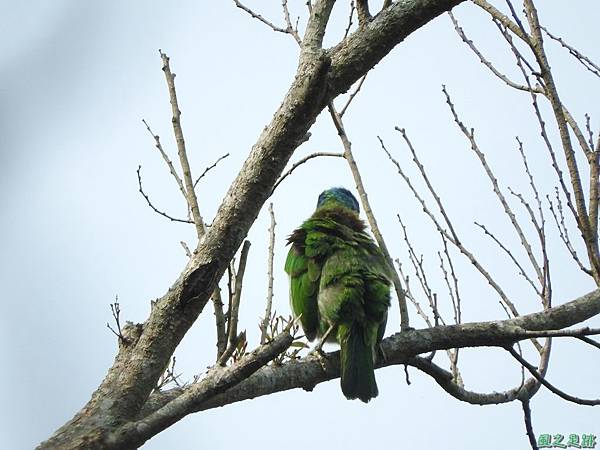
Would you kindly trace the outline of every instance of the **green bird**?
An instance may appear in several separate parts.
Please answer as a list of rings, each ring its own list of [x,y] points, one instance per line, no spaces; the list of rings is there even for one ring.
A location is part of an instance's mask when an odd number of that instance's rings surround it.
[[[359,204],[351,192],[344,188],[336,187],[324,191],[319,195],[316,212],[288,237],[288,242],[291,246],[285,264],[285,270],[290,278],[290,297],[293,314],[299,318],[306,337],[311,341],[318,336],[321,340],[317,348],[325,341],[337,342],[340,346],[341,390],[347,399],[359,399],[366,402],[379,395],[374,372],[376,349],[384,334],[390,302],[390,269],[380,249],[369,235],[365,232],[366,226],[359,216]]]

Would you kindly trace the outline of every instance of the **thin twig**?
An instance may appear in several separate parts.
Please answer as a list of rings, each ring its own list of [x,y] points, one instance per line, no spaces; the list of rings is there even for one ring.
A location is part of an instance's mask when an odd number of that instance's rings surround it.
[[[192,257],[192,254],[188,246],[185,241],[180,241],[180,243],[183,248],[185,252],[187,257],[190,258]]]
[[[300,159],[300,160],[293,164],[291,168],[282,175],[280,177],[276,182],[273,187],[272,194],[282,181],[287,177],[297,168],[311,159],[318,157],[339,157],[344,158],[344,153],[320,152],[316,152],[309,155]]]
[[[402,269],[402,265],[399,259],[395,260],[399,272],[404,282],[406,298],[412,303],[416,310],[418,315],[424,320],[428,327],[433,327],[430,317],[425,312],[421,306],[412,293],[410,285],[410,279],[408,275],[405,275]]]
[[[224,311],[224,307],[219,287],[218,284],[211,298],[213,305],[217,338],[216,346],[217,348],[217,360],[225,352],[227,345],[226,322]]]
[[[229,319],[228,338],[229,344],[226,352],[222,354],[218,361],[218,364],[223,365],[227,362],[228,357],[225,357],[229,351],[233,352],[239,341],[239,337],[237,331],[237,327],[239,315],[239,310],[243,281],[248,253],[250,246],[250,241],[245,240],[242,247],[239,264],[235,280],[235,290],[233,296],[229,313]]]
[[[165,370],[158,381],[154,391],[160,391],[164,387],[170,383],[174,383],[178,387],[183,387],[182,383],[179,380],[182,374],[176,374],[175,370],[176,358],[177,357],[173,356],[171,363]]]
[[[591,119],[590,115],[586,113],[585,115],[586,123],[586,129],[588,136],[588,140],[589,146],[592,150],[594,147],[594,139],[593,132],[591,126]]]
[[[476,141],[473,129],[468,130],[460,119],[450,96],[443,85],[442,90],[446,98],[446,102],[449,107],[455,122],[461,131],[469,141],[472,149],[480,161],[492,185],[495,194],[502,206],[523,246],[536,273],[540,281],[544,277],[539,265],[534,255],[530,244],[526,236],[515,215],[498,185],[497,179],[488,163],[485,155],[480,149]]]
[[[422,207],[424,212],[431,220],[440,234],[443,234],[473,265],[495,290],[505,304],[511,311],[516,318],[519,314],[515,306],[510,300],[504,291],[477,259],[461,242],[447,214],[440,198],[430,181],[424,168],[419,159],[413,146],[404,129],[395,126],[395,129],[401,133],[411,152],[415,163],[419,169],[422,176],[440,211],[449,230],[444,229],[423,198],[418,192],[410,179],[405,173],[399,163],[395,160],[387,149],[382,139],[378,137],[382,148],[390,160],[396,167],[398,172]]]
[[[519,197],[529,213],[531,220],[538,235],[542,256],[542,265],[543,279],[540,280],[541,286],[541,297],[544,308],[548,308],[551,306],[552,294],[552,287],[550,271],[550,262],[547,252],[545,222],[545,217],[541,199],[532,173],[530,170],[526,155],[525,154],[522,142],[517,135],[516,140],[518,145],[518,149],[524,168],[529,180],[529,184],[536,203],[539,219],[536,219],[535,215],[529,205],[521,196]]]
[[[506,350],[521,364],[542,384],[552,392],[567,401],[582,405],[594,406],[595,405],[600,405],[600,399],[582,399],[568,394],[557,388],[550,383],[539,373],[537,369],[523,358],[511,347],[506,347]]]
[[[353,17],[356,9],[354,0],[351,0],[350,5],[350,10],[347,28],[346,29],[342,40],[346,39],[353,23]]]
[[[211,169],[215,168],[220,161],[228,157],[230,153],[226,153],[218,158],[213,164],[205,168],[205,169],[202,173],[196,180],[193,184],[194,188],[195,188],[198,183]]]
[[[524,415],[524,420],[527,434],[532,450],[538,450],[536,438],[534,433],[532,424],[531,415],[530,402],[528,398],[526,398],[521,400],[522,407]]]
[[[155,141],[155,145],[168,167],[170,172],[174,178],[183,196],[187,202],[187,197],[185,189],[183,182],[179,176],[172,162],[164,150],[160,141],[160,137],[154,134],[146,121],[143,118],[142,121],[146,127],[146,128]]]
[[[229,336],[229,332],[231,323],[231,315],[233,298],[235,293],[234,290],[236,274],[235,269],[235,256],[228,265],[227,272],[228,277],[227,281],[228,295],[228,306],[226,316],[227,327],[226,330],[226,335]]]
[[[204,173],[193,184],[191,171],[187,154],[183,132],[181,125],[181,112],[178,104],[175,83],[175,74],[171,72],[169,58],[166,54],[159,50],[162,63],[162,68],[166,79],[172,112],[172,126],[177,146],[179,159],[183,175],[183,182],[178,175],[171,161],[163,150],[158,136],[153,133],[147,123],[143,121],[148,130],[155,140],[157,147],[168,166],[187,202],[188,218],[190,210],[194,221],[185,221],[189,223],[194,223],[199,244],[206,232],[206,228],[198,206],[198,202],[195,191],[195,187],[199,180],[222,159],[228,155],[220,157],[212,166],[205,169]],[[217,359],[224,352],[226,343],[225,336],[225,319],[220,291],[218,285],[211,297],[215,315],[217,335]],[[149,198],[143,193],[141,185],[140,168],[138,168],[138,179],[141,193],[146,199],[149,205],[158,213],[173,220],[173,218],[157,210],[150,202]],[[189,257],[193,254],[184,246]]]
[[[438,326],[440,322],[444,325],[446,324],[439,311],[437,299],[437,295],[432,292],[428,284],[425,271],[423,265],[422,256],[418,258],[415,250],[409,238],[406,226],[401,219],[399,213],[397,217],[402,229],[403,237],[408,250],[408,255],[425,296],[426,296],[433,314],[433,323],[430,319],[426,312],[425,313],[420,304],[415,298],[410,288],[409,277],[403,273],[401,264],[398,258],[395,261],[400,275],[404,281],[405,297],[412,303],[416,310],[418,315],[424,320],[429,327]],[[446,352],[451,364],[451,370],[456,380],[462,385],[462,379],[457,366],[458,356],[458,352],[447,348]],[[459,301],[457,308],[455,305],[455,320],[460,321],[460,298],[456,290]],[[435,352],[434,350],[428,358],[433,359]],[[457,283],[455,285],[457,290]]]
[[[146,201],[149,206],[158,214],[174,222],[186,223],[190,224],[194,221],[187,219],[181,219],[173,217],[166,213],[160,210],[153,205],[148,195],[144,191],[142,186],[141,171],[141,165],[139,165],[137,171],[139,191]]]
[[[431,288],[429,286],[425,270],[423,266],[423,255],[417,256],[417,255],[412,244],[408,238],[407,230],[399,214],[397,214],[397,218],[402,228],[405,241],[407,245],[409,259],[415,270],[415,275],[416,275],[424,295],[427,298],[434,317],[434,326],[438,326],[440,322],[445,326],[445,321],[441,316],[437,307],[436,294],[432,292]]]
[[[298,32],[298,21],[295,27],[292,25],[290,17],[289,9],[287,4],[287,0],[282,0],[282,5],[285,23],[286,23],[286,32],[290,34],[294,39],[298,45],[301,45],[302,41]]]
[[[116,332],[107,321],[107,325],[106,323],[108,329],[119,338],[119,343],[125,343],[126,339],[123,334],[120,322],[120,305],[118,301],[118,296],[115,297],[115,302],[110,304],[111,312],[117,328]]]
[[[585,136],[577,123],[571,114],[568,110],[563,103],[563,113],[566,121],[575,136],[580,147],[587,159],[589,161],[592,156],[593,152],[593,147],[589,146]]]
[[[492,62],[488,60],[476,46],[473,41],[469,39],[452,12],[450,10],[448,13],[453,23],[455,31],[461,39],[479,59],[481,63],[489,69],[495,76],[514,89],[530,92],[544,93],[540,88],[534,88],[514,82],[496,68]]]
[[[252,10],[243,4],[238,0],[234,0],[235,5],[247,13],[253,18],[258,20],[269,27],[274,31],[286,34],[290,34],[288,30],[277,26],[265,18],[261,15],[256,13]]]
[[[598,233],[598,220],[599,216],[600,194],[600,136],[599,134],[597,144],[594,150],[589,154],[588,161],[590,166],[589,187],[589,222],[592,236],[595,238],[597,247]],[[590,131],[590,138],[592,137]]]
[[[582,271],[590,276],[592,273],[590,269],[584,266],[571,242],[568,232],[568,229],[565,224],[565,220],[561,201],[558,188],[555,188],[556,204],[556,211],[553,204],[548,194],[546,197],[549,204],[549,209],[553,217],[561,239],[574,260]]]
[[[512,21],[511,19],[485,0],[472,0],[474,4],[475,4],[484,10],[489,13],[492,18],[500,22],[504,26],[509,29],[522,40],[528,45],[530,41],[530,36],[524,31],[523,27]]]
[[[443,252],[450,269],[449,273],[452,280],[452,284],[449,282],[448,271],[445,266],[444,259],[440,251],[438,254],[440,261],[440,266],[443,272],[444,278],[446,282],[452,302],[453,307],[455,324],[459,324],[462,323],[461,298],[458,286],[458,278],[455,272],[453,263],[448,249],[447,240],[443,234],[441,236],[444,248]]]
[[[527,32],[513,5],[511,1],[510,0],[506,0],[506,2],[511,12],[512,17],[519,28],[523,34],[527,35]],[[497,18],[492,19],[497,22],[499,22]],[[506,28],[505,24],[503,26]]]
[[[269,241],[268,254],[267,273],[268,281],[266,305],[264,317],[260,327],[261,331],[261,344],[266,343],[268,325],[271,319],[271,315],[273,295],[273,263],[274,257],[275,235],[275,230],[276,222],[273,207],[273,203],[269,203],[270,224],[269,231]]]
[[[568,50],[570,54],[576,58],[586,69],[598,77],[600,77],[600,67],[591,60],[576,49],[568,44],[560,37],[558,37],[549,32],[546,27],[540,26],[541,30],[548,36],[552,39],[556,41],[564,48]]]
[[[368,71],[366,74],[362,76],[353,92],[350,95],[347,101],[339,113],[340,117],[343,117],[346,111],[350,105],[353,100],[359,92],[368,74]]]
[[[588,344],[600,349],[600,343],[599,343],[592,339],[585,336],[577,336],[577,338]]]
[[[420,161],[414,148],[407,134],[405,129],[395,126],[395,130],[399,132],[408,146],[412,156],[413,161],[417,167],[429,191],[433,197],[451,234],[451,242],[459,242],[459,239],[455,231],[452,223],[447,214],[444,206],[439,196],[431,183],[423,165]],[[392,161],[399,171],[399,174],[407,181],[401,168],[398,162],[393,159],[387,150],[381,138],[378,137],[380,144],[390,160]],[[412,188],[412,184],[409,185],[414,194],[416,191]]]
[[[530,284],[538,296],[540,296],[541,292],[528,275],[525,270],[511,252],[493,233],[488,230],[486,226],[477,222],[473,222],[477,226],[500,247],[501,250],[505,252],[518,269],[520,275],[524,277],[526,281]]]

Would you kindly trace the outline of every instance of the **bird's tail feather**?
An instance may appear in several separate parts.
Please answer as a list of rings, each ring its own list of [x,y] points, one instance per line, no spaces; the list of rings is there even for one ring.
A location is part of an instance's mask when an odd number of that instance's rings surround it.
[[[373,343],[366,327],[354,323],[350,325],[341,323],[338,327],[338,341],[341,347],[341,385],[342,391],[347,399],[359,399],[365,403],[378,395],[378,391],[374,371]]]

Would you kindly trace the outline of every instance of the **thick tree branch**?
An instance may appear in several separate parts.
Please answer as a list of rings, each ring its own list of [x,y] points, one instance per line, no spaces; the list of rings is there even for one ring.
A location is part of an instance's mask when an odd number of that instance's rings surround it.
[[[210,369],[202,380],[185,388],[181,394],[141,420],[129,423],[111,433],[106,440],[106,449],[136,448],[155,435],[187,415],[194,404],[201,403],[237,384],[251,375],[289,347],[293,341],[293,337],[287,329],[268,344],[259,346],[256,350],[244,356],[240,361],[229,367],[222,367],[217,365]]]
[[[386,356],[385,361],[378,360],[377,368],[394,365],[407,364],[418,368],[433,377],[441,387],[459,400],[475,404],[497,404],[517,400],[524,385],[530,391],[536,388],[533,380],[506,392],[483,394],[466,391],[453,382],[452,373],[433,365],[426,358],[414,358],[418,355],[436,350],[483,346],[505,348],[516,342],[534,337],[574,336],[576,332],[558,332],[554,331],[577,324],[600,313],[600,289],[555,308],[503,321],[479,322],[406,331],[394,334],[382,341],[382,349]],[[339,352],[327,353],[327,358],[321,361],[315,356],[292,361],[280,366],[267,366],[229,390],[201,404],[196,404],[192,410],[196,412],[295,388],[311,390],[318,384],[339,377]],[[176,388],[152,396],[146,407],[146,413],[161,406],[166,401],[181,394],[185,389]],[[588,332],[595,333],[599,331],[582,329],[577,332],[582,335]]]
[[[367,72],[399,43],[430,20],[460,4],[464,0],[419,0],[415,1],[401,0],[394,3],[374,17],[366,26],[353,33],[346,39],[328,51],[331,61],[331,71],[330,80],[332,91],[337,94],[346,91],[356,81]]]
[[[366,26],[371,19],[371,15],[369,9],[368,0],[356,0],[356,6],[359,23],[359,26],[362,27]]]

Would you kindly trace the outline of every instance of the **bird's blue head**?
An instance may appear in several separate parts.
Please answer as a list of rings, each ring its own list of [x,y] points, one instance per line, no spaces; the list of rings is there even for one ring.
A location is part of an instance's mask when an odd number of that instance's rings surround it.
[[[356,212],[359,213],[359,203],[352,193],[348,190],[342,187],[335,187],[323,191],[319,196],[317,205],[317,209],[325,206],[339,204]]]

